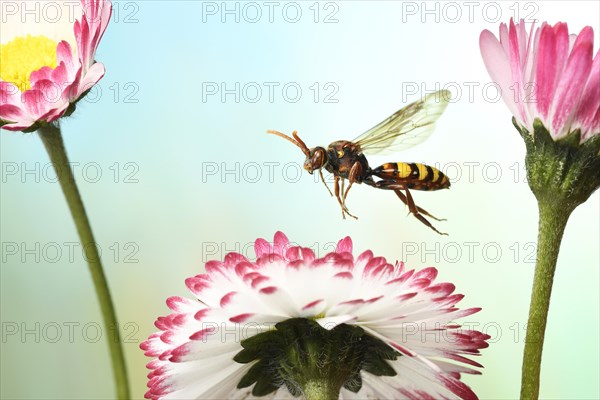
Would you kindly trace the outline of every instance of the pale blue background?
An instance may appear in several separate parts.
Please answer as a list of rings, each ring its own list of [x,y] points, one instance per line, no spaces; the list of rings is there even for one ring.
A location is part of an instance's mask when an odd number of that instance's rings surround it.
[[[121,322],[129,340],[124,349],[136,399],[145,393],[145,358],[137,345],[155,330],[153,320],[168,311],[163,301],[170,295],[187,295],[183,279],[202,271],[205,258],[218,258],[228,250],[244,250],[257,237],[271,238],[276,229],[285,231],[292,240],[328,251],[329,243],[351,234],[358,252],[368,248],[391,259],[405,259],[413,267],[438,266],[440,281],[452,281],[465,296],[461,307],[483,306],[483,311],[466,319],[495,337],[478,361],[485,365],[484,375],[464,377],[482,399],[517,398],[525,324],[534,265],[529,257],[536,238],[537,208],[523,175],[524,146],[502,102],[487,102],[481,88],[490,81],[479,55],[478,38],[482,28],[497,32],[498,24],[484,20],[479,5],[470,22],[464,5],[462,19],[455,23],[404,14],[402,2],[335,2],[337,23],[314,23],[313,2],[299,3],[303,13],[299,23],[286,23],[277,7],[273,24],[265,16],[258,23],[221,21],[218,14],[203,22],[201,1],[123,2],[114,5],[121,14],[109,27],[96,57],[108,67],[97,103],[86,99],[62,128],[71,160],[88,166],[87,175],[80,169],[75,173],[100,246]],[[57,262],[26,256],[24,262],[19,255],[3,256],[1,272],[2,329],[1,398],[109,398],[114,395],[104,337],[96,343],[83,339],[82,326],[101,322],[89,275],[79,252],[71,261],[65,253]],[[413,82],[430,90],[448,84],[458,100],[448,108],[432,138],[423,145],[394,156],[372,158],[373,165],[386,161],[417,161],[443,165],[456,162],[461,171],[449,191],[413,194],[419,205],[449,221],[435,224],[451,236],[439,237],[410,216],[395,195],[357,186],[349,196],[348,206],[361,219],[342,221],[337,204],[308,173],[295,180],[298,164],[288,166],[288,180],[282,175],[287,162],[302,163],[301,151],[281,139],[263,134],[266,129],[297,130],[308,145],[325,145],[336,139],[350,139],[424,92],[402,93]],[[573,213],[565,234],[558,265],[544,355],[541,397],[545,399],[591,399],[599,397],[599,196],[597,192]],[[3,169],[40,166],[40,182],[32,175],[2,175],[2,242],[44,246],[55,242],[66,253],[66,243],[78,241],[59,186],[44,179],[47,156],[37,135],[2,132],[0,138]],[[498,2],[505,23],[518,9],[523,17],[534,11],[537,20],[566,21],[575,33],[588,23],[594,27],[598,44],[600,3],[547,1],[525,9],[525,3]],[[203,103],[202,82],[248,83],[297,82],[304,92],[297,103],[286,102],[279,89],[270,103],[265,86],[261,100],[255,103],[213,96]],[[239,162],[240,182],[232,175],[202,177],[207,165],[232,168]],[[41,335],[37,344],[35,335],[8,335],[6,329],[23,324]],[[326,82],[337,84],[336,104],[323,102]],[[62,335],[55,344],[46,339],[55,337],[54,322],[62,327]],[[316,104],[310,86],[318,82],[322,92]],[[320,3],[320,21],[335,8]],[[269,182],[266,163],[276,163],[273,182]],[[77,323],[72,344],[65,323]],[[92,163],[98,164],[103,176],[95,183]],[[261,165],[261,179],[254,183],[254,163]],[[494,184],[495,166],[494,162],[501,167],[502,177]],[[126,174],[135,172],[136,183],[125,183]],[[117,258],[109,247],[116,242],[121,251]],[[468,85],[475,86],[473,99],[468,98]],[[114,183],[115,162],[121,175]],[[124,256],[133,250],[132,264]],[[472,259],[467,246],[476,246]],[[519,170],[520,182],[515,182],[514,171]]]

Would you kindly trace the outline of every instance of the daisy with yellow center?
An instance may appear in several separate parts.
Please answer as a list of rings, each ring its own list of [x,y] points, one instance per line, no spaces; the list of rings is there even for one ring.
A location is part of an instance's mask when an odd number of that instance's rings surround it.
[[[114,331],[115,337],[107,341],[112,363],[117,399],[129,399],[130,397],[122,346],[118,331],[111,328],[119,325],[94,237],[76,184],[62,138],[58,119],[73,112],[77,101],[94,85],[101,79],[105,71],[104,66],[94,60],[96,50],[110,19],[112,8],[110,0],[80,0],[81,16],[72,24],[32,24],[22,23],[19,13],[3,15],[0,26],[0,127],[7,130],[27,132],[37,131],[56,170],[60,185],[68,204],[83,248],[87,249],[87,261],[102,314],[105,331]],[[71,34],[63,28],[73,30]]]
[[[109,0],[81,0],[81,17],[73,23],[74,42],[72,37],[57,38],[52,35],[38,34],[39,26],[32,27],[31,34],[26,32],[16,35],[11,30],[10,22],[3,27],[3,41],[0,45],[0,126],[7,130],[28,132],[36,130],[40,127],[74,111],[74,105],[80,97],[103,77],[105,71],[103,64],[95,62],[94,58],[97,47],[110,19],[112,8]],[[5,19],[13,18],[18,19],[17,15],[7,15]],[[28,26],[21,24],[19,31]],[[4,43],[6,37],[12,38]]]

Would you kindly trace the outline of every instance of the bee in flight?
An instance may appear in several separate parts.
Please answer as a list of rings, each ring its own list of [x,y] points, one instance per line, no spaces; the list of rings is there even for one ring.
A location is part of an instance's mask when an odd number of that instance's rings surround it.
[[[392,153],[400,150],[409,148],[424,141],[434,130],[435,123],[445,109],[450,98],[450,91],[444,90],[427,95],[422,99],[406,106],[352,141],[341,140],[331,143],[326,149],[320,146],[309,149],[294,130],[291,136],[272,130],[266,132],[282,137],[300,148],[306,157],[303,168],[312,174],[316,169],[330,194],[334,195],[324,179],[322,169],[324,168],[334,176],[334,191],[341,208],[343,217],[347,214],[356,219],[349,211],[346,205],[347,195],[354,183],[364,183],[375,188],[394,191],[401,201],[405,203],[416,218],[439,234],[445,234],[438,231],[425,217],[429,217],[437,221],[442,221],[416,205],[410,193],[410,189],[430,191],[450,188],[450,182],[447,176],[437,169],[428,165],[417,163],[391,162],[372,169],[369,165],[365,155]],[[344,191],[344,180],[349,180],[348,186]]]

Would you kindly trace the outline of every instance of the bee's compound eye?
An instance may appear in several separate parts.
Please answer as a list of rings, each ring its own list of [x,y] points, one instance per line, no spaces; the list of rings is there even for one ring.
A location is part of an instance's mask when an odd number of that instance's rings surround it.
[[[345,153],[344,150],[338,150],[337,152],[337,156],[340,158],[344,156]]]

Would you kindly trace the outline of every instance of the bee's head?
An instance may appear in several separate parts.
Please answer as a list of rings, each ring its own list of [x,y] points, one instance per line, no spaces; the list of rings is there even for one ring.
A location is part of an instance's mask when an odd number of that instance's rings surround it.
[[[320,169],[325,165],[326,161],[326,150],[322,147],[317,147],[310,149],[309,154],[308,154],[304,163],[304,169],[308,171],[311,174],[316,170]]]
[[[306,159],[304,163],[304,169],[312,174],[316,170],[321,168],[327,163],[326,150],[322,147],[317,147],[309,149],[303,141],[298,137],[296,130],[292,134],[292,138],[280,132],[274,130],[270,130],[266,132],[272,134],[282,137],[295,145],[300,148],[305,155]]]

